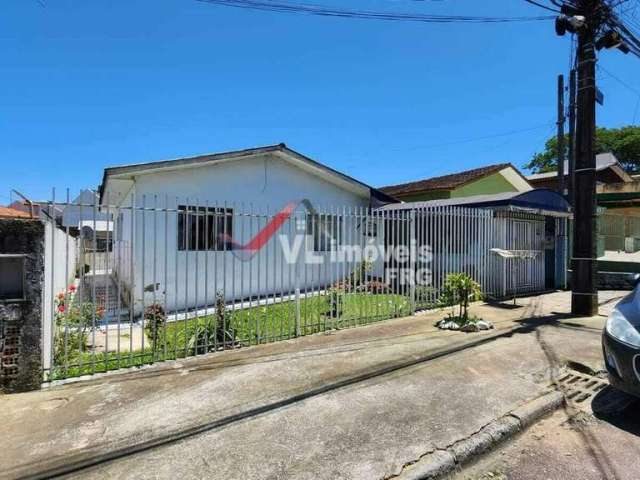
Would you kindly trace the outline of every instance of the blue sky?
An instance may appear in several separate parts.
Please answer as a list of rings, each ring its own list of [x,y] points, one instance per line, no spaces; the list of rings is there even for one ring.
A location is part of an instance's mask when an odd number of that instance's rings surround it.
[[[555,88],[557,74],[566,72],[569,64],[569,39],[555,37],[552,22],[501,24],[416,24],[316,17],[248,11],[213,6],[190,0],[41,0],[4,0],[0,6],[0,153],[0,204],[8,204],[11,187],[38,199],[48,197],[53,186],[60,192],[98,186],[104,167],[286,142],[290,147],[375,186],[439,175],[492,163],[509,162],[521,167],[553,132],[556,107]],[[453,0],[422,2],[403,0],[322,0],[326,3],[429,13],[510,16],[547,14],[521,0]],[[638,96],[602,71],[597,74],[607,102],[598,111],[598,125],[611,127],[631,124]],[[601,65],[640,92],[640,59],[608,51],[601,56]],[[463,141],[516,131],[520,133],[477,141]]]

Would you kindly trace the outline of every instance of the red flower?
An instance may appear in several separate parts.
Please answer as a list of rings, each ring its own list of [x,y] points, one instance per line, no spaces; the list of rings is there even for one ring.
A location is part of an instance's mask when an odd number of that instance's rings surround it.
[[[58,308],[58,311],[61,313],[65,312],[65,307],[64,305],[60,305]]]
[[[68,289],[71,293],[75,292],[76,288],[74,284],[70,285]]]

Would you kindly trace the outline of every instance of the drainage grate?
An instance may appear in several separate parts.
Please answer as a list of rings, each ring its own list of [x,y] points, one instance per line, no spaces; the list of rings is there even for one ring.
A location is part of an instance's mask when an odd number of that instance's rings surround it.
[[[577,407],[587,408],[590,404],[589,400],[599,392],[608,386],[607,381],[590,375],[571,370],[563,374],[554,384],[565,396],[567,402]]]

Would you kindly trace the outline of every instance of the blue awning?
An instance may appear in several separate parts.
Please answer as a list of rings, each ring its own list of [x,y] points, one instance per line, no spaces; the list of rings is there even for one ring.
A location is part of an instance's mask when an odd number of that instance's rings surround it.
[[[446,206],[459,206],[473,208],[506,208],[514,210],[535,211],[540,213],[557,214],[564,216],[570,215],[571,211],[570,205],[564,197],[557,192],[549,189],[535,189],[525,192],[506,192],[497,194],[473,196],[449,199],[416,202],[398,203],[384,206],[380,210],[405,210]]]

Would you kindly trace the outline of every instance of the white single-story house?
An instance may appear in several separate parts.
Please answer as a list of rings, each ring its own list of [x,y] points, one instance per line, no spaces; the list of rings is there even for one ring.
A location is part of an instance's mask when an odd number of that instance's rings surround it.
[[[302,231],[307,236],[304,247],[325,258],[331,254],[331,241],[350,243],[362,241],[354,232],[362,229],[362,222],[357,220],[357,212],[376,208],[396,200],[366,184],[307,157],[281,144],[271,146],[186,158],[106,168],[100,190],[100,212],[114,218],[114,246],[113,273],[123,290],[122,297],[132,299],[138,314],[145,305],[161,301],[168,311],[197,308],[214,304],[216,292],[223,291],[226,302],[271,295],[292,293],[296,288],[305,289],[327,286],[349,272],[338,272],[328,265],[290,265],[285,260],[280,237],[284,235],[291,242]],[[263,243],[256,236],[275,220],[277,225]],[[252,238],[261,248],[250,245]]]
[[[497,297],[563,286],[566,257],[566,220],[571,214],[565,199],[547,190],[529,190],[434,201],[405,203],[280,144],[264,147],[188,158],[106,168],[99,194],[99,212],[114,220],[105,229],[113,238],[113,250],[107,269],[115,279],[110,288],[118,288],[117,299],[133,319],[151,304],[160,303],[168,312],[185,313],[211,308],[221,294],[226,305],[253,305],[322,292],[332,287],[349,284],[364,265],[367,278],[411,299],[415,297],[404,276],[429,277],[417,295],[428,303],[439,295],[447,273],[466,272],[481,281],[485,294]],[[504,260],[491,255],[494,249],[516,250],[529,256],[529,261]],[[358,247],[367,254],[359,256],[347,256]],[[381,254],[370,258],[368,248]],[[298,251],[293,262],[289,254]]]

